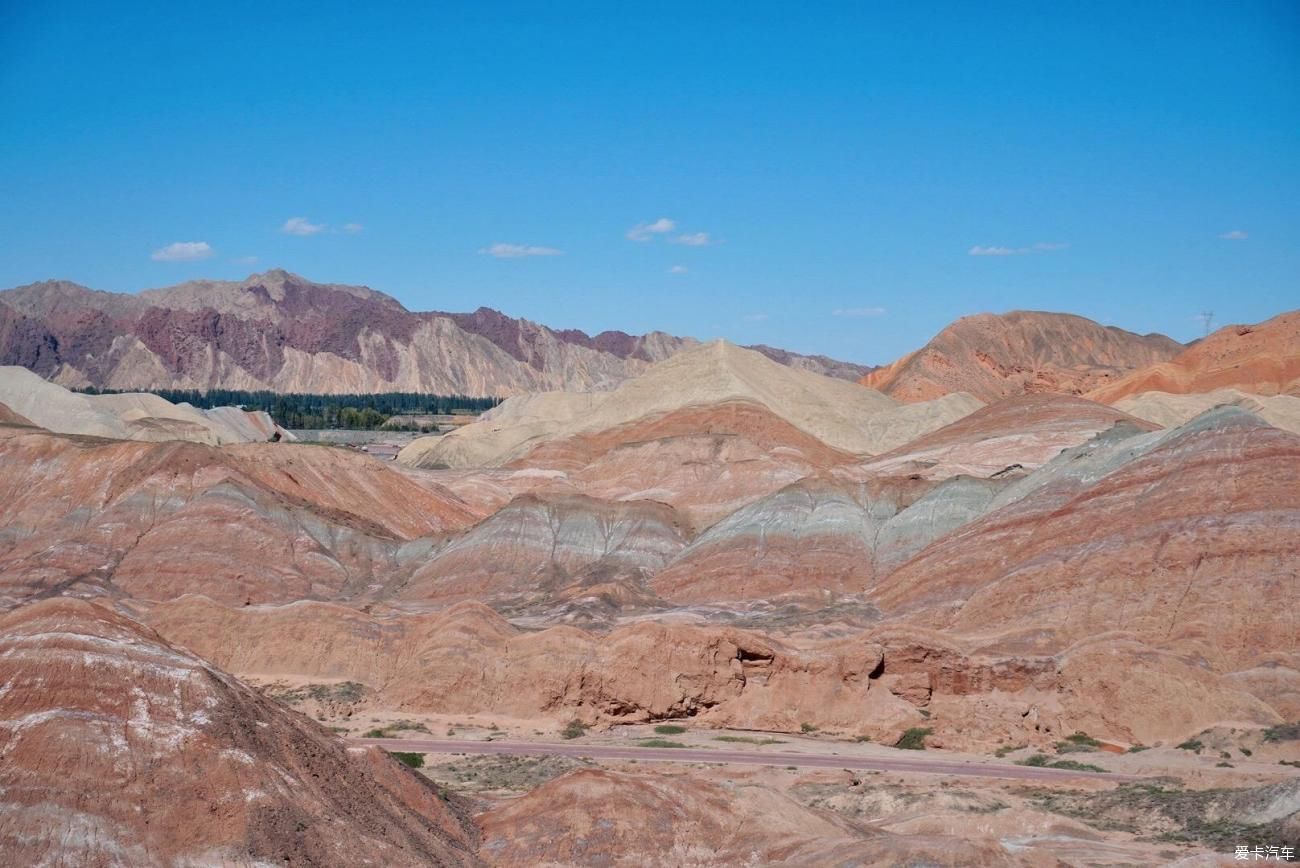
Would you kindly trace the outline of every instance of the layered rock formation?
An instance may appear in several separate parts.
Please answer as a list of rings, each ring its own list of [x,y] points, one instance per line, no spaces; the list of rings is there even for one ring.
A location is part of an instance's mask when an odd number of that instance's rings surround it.
[[[1093,400],[1109,403],[1146,392],[1161,392],[1177,394],[1206,393],[1221,389],[1235,389],[1259,395],[1300,395],[1300,311],[1292,311],[1256,325],[1233,325],[1222,328],[1168,360],[1142,368],[1115,382],[1099,386],[1087,396]]]
[[[1119,410],[1079,398],[1052,394],[1032,394],[1004,399],[863,464],[861,469],[872,474],[906,474],[941,480],[959,474],[985,478],[1006,472],[1034,469],[1043,465],[1067,448],[1079,445],[1100,432],[1118,424],[1127,425],[1139,430],[1152,430],[1155,426]]]
[[[591,337],[577,330],[557,330],[482,308],[471,314],[415,313],[388,296],[365,287],[315,283],[277,269],[239,281],[196,281],[133,295],[98,292],[64,281],[49,281],[0,292],[0,364],[23,366],[64,385],[121,389],[218,388],[323,393],[404,391],[483,396],[501,396],[549,390],[607,389],[695,342],[661,333],[636,336],[610,331]],[[864,367],[762,347],[783,363],[852,380],[867,372]]]
[[[891,574],[871,595],[886,614],[965,636],[974,636],[999,653],[1053,652],[1100,634],[1119,631],[1142,642],[1203,661],[1210,670],[1224,674],[1250,669],[1279,649],[1295,647],[1300,636],[1290,612],[1300,600],[1300,556],[1300,437],[1271,427],[1237,408],[1219,408],[1171,431],[1099,438],[1062,456],[1001,492],[986,515],[932,544]]]
[[[955,392],[968,392],[987,404],[1017,394],[1043,392],[1080,395],[1134,371],[1169,359],[1184,348],[1174,340],[1158,334],[1139,335],[1069,314],[1015,311],[1002,315],[980,314],[956,320],[920,349],[863,377],[862,383],[904,402],[926,401]]]
[[[376,750],[352,751],[318,725],[254,691],[191,654],[172,647],[147,628],[100,606],[61,598],[40,602],[0,617],[0,848],[9,864],[172,866],[180,864],[476,865],[471,830],[428,784]]]
[[[550,495],[521,495],[492,516],[431,554],[397,593],[399,599],[448,602],[471,599],[489,601],[550,597],[571,587],[622,586],[622,592],[635,596],[650,577],[683,548],[687,539],[672,509],[653,502],[610,503],[579,495],[562,493]]]
[[[61,436],[34,429],[0,426],[0,600],[11,605],[33,597],[58,593],[109,594],[158,599],[195,591],[233,602],[353,596],[395,580],[406,541],[460,531],[482,516],[445,489],[412,480],[395,468],[351,451],[292,444],[212,447],[189,443],[141,443]]]
[[[1300,396],[1286,395],[1255,395],[1235,389],[1218,389],[1203,393],[1181,394],[1153,391],[1121,398],[1113,402],[1115,409],[1164,427],[1176,427],[1217,406],[1236,406],[1248,410],[1272,426],[1300,434]]]
[[[781,420],[830,447],[850,453],[873,454],[890,449],[974,411],[980,403],[967,395],[948,395],[935,402],[905,407],[877,392],[772,362],[761,354],[719,341],[674,355],[607,393],[582,396],[542,396],[509,400],[474,423],[442,437],[419,439],[404,449],[397,459],[410,466],[431,467],[497,466],[512,461],[550,440],[606,431],[644,419],[687,409],[743,402],[762,407]]]
[[[156,395],[145,393],[90,395],[75,393],[53,383],[22,367],[0,367],[0,401],[13,413],[33,424],[58,433],[143,441],[185,440],[213,445],[292,439],[292,435],[277,426],[267,413],[259,411],[245,411],[235,407],[221,407],[208,410],[196,409],[187,404],[175,405]]]

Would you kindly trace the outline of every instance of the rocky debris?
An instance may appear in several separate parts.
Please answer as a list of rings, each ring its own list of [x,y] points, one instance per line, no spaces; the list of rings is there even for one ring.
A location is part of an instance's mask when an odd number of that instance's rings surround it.
[[[1139,335],[1070,314],[1015,311],[1002,315],[980,314],[956,320],[920,349],[863,377],[861,383],[905,402],[927,401],[952,392],[967,392],[987,404],[1016,394],[1046,392],[1081,395],[1140,368],[1168,360],[1184,347],[1161,334]]]
[[[187,652],[172,647],[147,628],[105,608],[83,601],[61,599],[38,602],[0,617],[0,844],[11,864],[86,864],[156,866],[221,862],[230,865],[299,864],[474,865],[474,835],[460,815],[425,782],[376,750],[352,751],[318,725],[268,699]]]
[[[1222,389],[1234,389],[1261,396],[1288,395],[1300,397],[1300,311],[1292,311],[1255,325],[1231,325],[1220,329],[1167,360],[1159,360],[1109,384],[1100,385],[1086,396],[1093,400],[1113,404],[1121,399],[1152,391],[1177,394],[1207,393]]]
[[[198,280],[132,295],[96,292],[69,282],[47,281],[0,292],[0,364],[18,364],[65,385],[123,389],[216,388],[321,393],[403,391],[499,397],[548,390],[608,389],[697,341],[656,332],[637,337],[610,331],[592,337],[578,330],[558,330],[482,308],[470,314],[412,313],[394,299],[366,287],[316,283],[279,269],[236,281]],[[867,371],[865,367],[763,347],[761,351],[780,362],[854,381]]]

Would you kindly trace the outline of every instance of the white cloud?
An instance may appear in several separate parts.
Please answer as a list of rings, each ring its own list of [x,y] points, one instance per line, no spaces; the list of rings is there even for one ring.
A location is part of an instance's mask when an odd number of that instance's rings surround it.
[[[886,315],[886,309],[882,307],[859,307],[857,308],[845,308],[837,309],[832,312],[833,316],[858,318],[867,317],[878,317]]]
[[[356,234],[362,232],[364,228],[362,224],[352,222],[344,225],[342,229],[343,232],[349,234]]]
[[[160,262],[184,262],[201,260],[209,258],[214,255],[215,251],[207,242],[200,241],[196,242],[176,242],[154,251],[151,255],[152,260]]]
[[[697,232],[680,235],[672,239],[673,243],[699,247],[702,246],[708,246],[717,243],[708,232]]]
[[[743,316],[743,320],[747,322],[761,322],[769,319],[769,315],[765,313],[755,313]]]
[[[1014,248],[1003,246],[984,246],[978,245],[971,247],[968,251],[968,255],[975,256],[1004,256],[1023,255],[1038,252],[1047,252],[1063,250],[1070,247],[1070,243],[1056,242],[1037,242],[1031,246]]]
[[[561,255],[563,251],[549,247],[512,244],[497,242],[488,247],[480,249],[478,253],[498,258],[518,258],[540,256],[552,256]]]
[[[249,255],[251,256],[244,256],[238,257],[233,260],[236,264],[247,265],[254,265],[259,261],[259,257]]]
[[[307,218],[301,217],[292,217],[282,225],[281,230],[284,233],[299,236],[308,236],[317,234],[326,230],[327,227],[323,224],[313,224]]]
[[[1249,237],[1247,231],[1239,230],[1232,230],[1221,234],[1217,237],[1224,240],[1244,240]]]
[[[674,265],[667,269],[668,274],[683,274],[688,273],[689,269],[685,266],[681,265]]]
[[[650,241],[654,235],[667,233],[673,231],[676,227],[675,221],[666,217],[662,217],[652,222],[646,223],[639,223],[627,231],[626,236],[629,240],[640,241]]]

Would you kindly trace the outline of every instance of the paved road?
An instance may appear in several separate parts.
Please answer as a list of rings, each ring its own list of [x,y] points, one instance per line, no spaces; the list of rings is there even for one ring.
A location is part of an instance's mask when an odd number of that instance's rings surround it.
[[[379,746],[385,749],[426,753],[453,753],[519,756],[554,755],[597,759],[711,763],[869,770],[888,772],[907,772],[1038,781],[1054,781],[1092,777],[1118,782],[1140,780],[1137,776],[1084,772],[1003,764],[954,761],[935,755],[873,757],[834,755],[827,753],[792,753],[694,748],[654,748],[592,744],[459,740],[394,739],[357,738],[349,740],[354,744]]]

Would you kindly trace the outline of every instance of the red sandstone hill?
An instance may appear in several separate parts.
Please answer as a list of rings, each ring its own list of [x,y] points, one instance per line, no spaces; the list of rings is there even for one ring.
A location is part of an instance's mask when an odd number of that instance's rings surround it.
[[[1160,334],[1139,335],[1070,314],[1024,311],[1015,311],[1002,315],[980,314],[956,320],[920,349],[861,378],[861,383],[905,402],[926,401],[953,392],[967,392],[987,403],[1030,391],[1080,395],[1142,367],[1168,360],[1183,348],[1181,344]]]
[[[406,540],[460,531],[483,515],[436,485],[418,483],[393,466],[351,451],[296,444],[252,444],[220,448],[185,442],[146,443],[52,434],[38,429],[0,425],[0,605],[12,605],[43,595],[72,591],[161,599],[195,591],[233,602],[279,600],[355,594],[392,577],[398,550]]]
[[[180,864],[439,865],[477,865],[467,824],[424,781],[378,751],[352,751],[316,723],[270,700],[191,654],[173,648],[148,628],[95,604],[53,598],[0,616],[0,847],[6,864],[171,866]]]
[[[557,330],[485,308],[466,314],[410,312],[392,297],[365,287],[316,283],[280,269],[236,281],[200,280],[132,295],[98,292],[66,281],[47,281],[0,292],[0,365],[20,365],[67,386],[87,385],[124,389],[221,388],[323,393],[401,391],[475,395],[508,395],[541,390],[609,388],[696,341],[658,332],[637,336],[612,331],[590,336],[578,330]],[[865,367],[760,346],[759,351],[785,364],[853,381],[869,370]]]
[[[1109,404],[1130,396],[1152,391],[1179,394],[1202,393],[1228,388],[1261,395],[1300,395],[1300,310],[1282,314],[1258,325],[1233,325],[1220,329],[1167,361],[1137,370],[1117,381],[1097,388],[1087,397]]]

